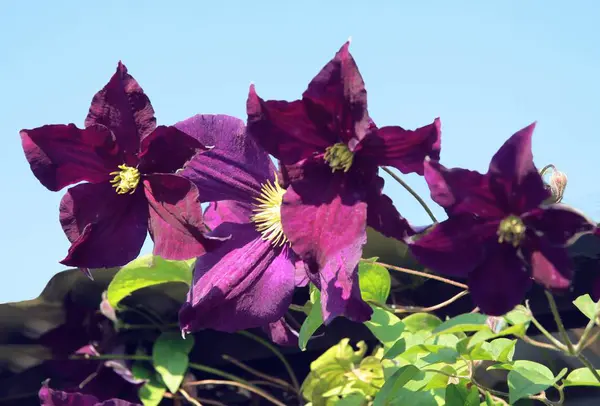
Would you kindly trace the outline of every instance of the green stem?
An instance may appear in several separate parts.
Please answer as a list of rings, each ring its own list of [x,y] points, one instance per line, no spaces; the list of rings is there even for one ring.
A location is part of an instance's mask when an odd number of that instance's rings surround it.
[[[137,355],[115,354],[103,354],[94,356],[85,354],[83,355],[73,355],[68,358],[72,360],[121,360],[144,361],[152,362],[153,358],[148,355]],[[205,365],[189,362],[189,367],[196,370],[208,373],[237,382],[249,385],[248,381],[235,375],[222,371]]]
[[[468,290],[468,285],[449,279],[436,275],[425,272],[418,271],[405,268],[399,267],[384,263],[378,262],[368,261],[368,262],[385,267],[386,268],[405,273],[409,274],[423,277],[440,281],[463,289]]]
[[[568,336],[567,332],[561,319],[559,311],[553,296],[550,292],[546,290],[545,293],[549,303],[551,311],[554,317],[555,322],[557,326],[562,339],[566,345],[569,355],[574,356],[576,355],[575,350],[573,344]]]
[[[597,380],[599,383],[600,381],[600,375],[598,372],[591,363],[584,355],[580,353],[576,356],[582,364],[584,364],[591,372]]]
[[[596,323],[596,320],[600,311],[600,299],[596,304],[593,317],[590,320],[586,326],[578,342],[575,347],[576,353],[580,353],[583,349],[587,343],[589,337]]]
[[[526,307],[529,313],[532,322],[536,327],[550,342],[555,347],[562,352],[567,352],[568,350],[566,346],[558,340],[549,332],[543,327],[535,317],[532,312],[528,301],[526,301]]]
[[[284,356],[277,348],[265,340],[253,334],[246,331],[240,331],[237,333],[253,340],[262,345],[268,349],[281,361],[290,377],[293,386],[297,393],[300,393],[300,386],[297,378],[293,370],[293,369]]]
[[[382,169],[407,190],[420,204],[427,213],[431,219],[434,223],[438,223],[438,221],[430,209],[422,198],[405,182],[398,176],[387,167],[382,167]]]

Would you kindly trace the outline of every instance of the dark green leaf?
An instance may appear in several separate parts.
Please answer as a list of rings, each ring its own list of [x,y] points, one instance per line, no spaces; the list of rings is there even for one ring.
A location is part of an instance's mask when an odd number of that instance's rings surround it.
[[[371,306],[373,310],[373,314],[371,320],[364,323],[371,331],[376,338],[383,344],[386,349],[391,348],[396,341],[397,341],[404,330],[404,325],[400,319],[391,312],[376,306]]]
[[[473,384],[469,390],[467,387],[466,382],[458,384],[449,384],[446,389],[445,396],[445,406],[479,406],[479,393],[477,389]]]
[[[359,284],[362,298],[366,301],[373,302],[381,304],[385,304],[389,295],[391,286],[391,278],[388,270],[382,266],[368,261],[361,261],[358,268],[359,276]]]
[[[155,369],[159,373],[168,389],[173,393],[176,393],[183,379],[188,366],[189,360],[188,355],[194,344],[193,336],[188,335],[184,340],[179,334],[172,332],[164,332],[154,343],[152,356]]]
[[[400,368],[387,380],[374,399],[373,406],[389,406],[395,397],[395,393],[410,381],[420,372],[418,368],[413,365],[407,365]]]
[[[121,268],[115,276],[108,287],[107,294],[108,300],[111,305],[116,308],[119,302],[133,292],[140,289],[147,287],[170,282],[182,282],[190,286],[192,278],[191,261],[173,261],[162,259],[161,257],[150,255],[145,255],[134,260]]]
[[[555,380],[554,376],[551,370],[545,366],[535,362],[523,360],[519,360],[514,363],[512,369],[509,373],[507,378],[509,390],[509,400],[512,405],[518,400],[545,390],[553,384]]]
[[[406,349],[406,342],[404,338],[399,338],[384,354],[383,358],[386,359],[392,359],[403,353]]]
[[[411,332],[426,331],[434,331],[442,322],[437,316],[427,313],[415,313],[403,318],[402,320],[405,325],[406,330]]]

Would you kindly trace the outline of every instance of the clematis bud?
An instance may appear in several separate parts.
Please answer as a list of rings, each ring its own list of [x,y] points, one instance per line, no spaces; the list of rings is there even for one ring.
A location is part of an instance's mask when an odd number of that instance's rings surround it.
[[[540,175],[543,177],[549,169],[552,171],[548,183],[546,183],[546,187],[551,191],[552,197],[548,199],[547,203],[560,203],[564,195],[568,179],[566,174],[562,172],[557,170],[555,166],[551,164],[544,166],[544,168],[540,171]]]

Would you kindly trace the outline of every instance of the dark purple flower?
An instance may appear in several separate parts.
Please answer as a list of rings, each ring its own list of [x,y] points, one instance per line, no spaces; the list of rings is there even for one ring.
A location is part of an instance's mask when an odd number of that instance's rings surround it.
[[[48,125],[30,130],[22,130],[20,134],[26,157],[34,174],[45,187],[52,191],[57,191],[69,185],[76,184],[67,191],[60,204],[60,222],[65,233],[72,244],[62,264],[84,268],[98,268],[124,265],[137,256],[149,230],[155,243],[154,254],[171,259],[188,259],[203,253],[204,231],[201,208],[197,201],[197,191],[189,181],[174,174],[199,151],[205,149],[201,143],[173,127],[157,126],[153,109],[148,98],[123,64],[119,63],[117,70],[106,86],[94,96],[85,124],[85,129],[80,129],[73,125]]]
[[[53,389],[49,387],[48,380],[43,385],[39,392],[40,404],[42,406],[141,406],[141,404],[118,399],[109,399],[101,402],[96,396],[75,392],[67,392]]]
[[[483,313],[496,316],[504,314],[522,301],[531,284],[532,279],[549,289],[566,289],[571,283],[573,268],[565,247],[582,233],[592,232],[594,224],[572,208],[559,204],[548,205],[543,203],[550,195],[533,163],[531,140],[535,123],[513,135],[495,154],[485,175],[464,169],[448,169],[433,161],[425,162],[425,175],[433,200],[445,208],[449,218],[413,241],[409,246],[414,256],[425,266],[443,274],[458,277],[467,277],[471,296]]]
[[[275,168],[267,153],[261,149],[246,135],[244,123],[237,118],[219,115],[194,116],[175,126],[211,148],[199,154],[187,165],[182,174],[196,184],[202,201],[212,201],[205,214],[206,225],[213,231],[208,235],[223,238],[229,238],[216,249],[208,251],[197,259],[195,267],[193,285],[179,315],[181,328],[184,333],[206,328],[229,332],[256,327],[262,327],[280,320],[290,305],[295,283],[295,257],[289,248],[281,228],[279,209],[284,191],[278,183]]]
[[[363,81],[346,43],[309,84],[301,99],[294,102],[262,100],[251,85],[247,106],[249,133],[271,154],[283,164],[290,185],[284,197],[281,214],[284,231],[294,251],[300,255],[306,264],[309,278],[320,289],[325,324],[340,314],[360,322],[369,319],[372,310],[360,297],[357,276],[357,267],[366,239],[366,227],[370,226],[387,236],[400,239],[414,233],[408,223],[397,211],[390,198],[382,193],[383,179],[378,176],[378,167],[386,165],[395,167],[404,173],[423,173],[423,161],[426,156],[439,160],[440,142],[440,123],[437,119],[430,125],[411,131],[396,126],[377,128],[368,115],[366,92]]]

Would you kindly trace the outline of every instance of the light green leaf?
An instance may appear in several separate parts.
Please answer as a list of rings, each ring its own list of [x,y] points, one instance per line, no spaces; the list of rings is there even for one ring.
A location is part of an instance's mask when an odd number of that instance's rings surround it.
[[[386,406],[391,405],[395,397],[395,393],[403,387],[415,377],[420,372],[418,368],[413,365],[407,365],[398,369],[385,383],[375,397],[373,402],[373,406]]]
[[[501,406],[504,404],[501,402],[497,401],[493,399],[490,393],[486,391],[485,394],[485,403],[480,404],[482,405],[489,406]]]
[[[522,398],[539,393],[554,384],[555,378],[551,370],[544,365],[535,362],[523,360],[519,360],[514,363],[512,369],[508,374],[509,400],[511,404]]]
[[[354,393],[344,397],[336,402],[334,406],[362,406],[367,404],[367,401],[364,394],[359,393]]]
[[[511,311],[504,316],[507,320],[507,321],[513,325],[522,324],[528,325],[531,320],[531,315],[527,308],[522,305],[518,305]]]
[[[436,316],[428,313],[415,313],[403,318],[402,321],[405,325],[406,330],[411,332],[426,331],[434,331],[438,326],[442,324],[442,320]]]
[[[600,387],[600,383],[594,376],[591,371],[587,368],[580,368],[574,370],[570,372],[563,382],[565,387],[572,386],[593,386]],[[600,369],[596,371],[600,374]]]
[[[445,406],[479,406],[479,393],[477,389],[473,384],[469,390],[466,386],[466,382],[458,384],[449,384],[446,389],[445,396]]]
[[[138,390],[138,395],[144,406],[157,406],[162,401],[164,393],[166,392],[166,388],[159,376],[157,376],[155,371],[148,368],[144,362],[135,361],[132,367],[132,373],[135,378],[146,380],[146,381]]]
[[[600,305],[593,301],[589,294],[584,295],[580,296],[572,303],[590,320],[595,318],[596,324],[600,324],[600,320],[597,316],[598,308]]]
[[[486,326],[487,316],[477,313],[469,313],[456,316],[444,322],[434,329],[433,334],[447,333],[446,334],[458,332],[468,332],[481,330],[490,327]]]
[[[400,338],[386,351],[385,352],[383,358],[386,359],[392,359],[398,356],[404,352],[405,352],[406,348],[406,342],[404,338]]]
[[[391,278],[388,270],[383,266],[367,261],[361,261],[358,268],[359,278],[359,283],[362,299],[369,302],[373,302],[381,304],[385,304],[389,295],[391,287]]]
[[[185,261],[177,261],[165,260],[158,256],[149,255],[145,255],[134,260],[121,268],[114,277],[107,289],[107,297],[110,305],[116,308],[119,302],[133,292],[140,289],[147,287],[170,282],[182,282],[190,286],[192,278],[191,260]]]
[[[379,307],[371,306],[373,310],[371,320],[364,323],[378,340],[383,344],[385,349],[390,349],[398,339],[404,330],[404,324],[399,318],[389,311]]]
[[[298,342],[299,340],[299,348],[305,352],[308,341],[323,323],[322,309],[320,299],[320,292],[311,283],[310,290],[310,301],[312,304],[310,311],[307,317],[300,328]]]
[[[509,362],[513,360],[514,353],[517,340],[512,340],[505,338],[499,338],[490,342],[490,350],[493,356],[493,360],[500,362]]]
[[[184,339],[177,333],[173,332],[165,332],[160,335],[154,344],[152,356],[155,369],[160,375],[165,384],[171,393],[177,393],[183,379],[189,363],[188,355],[194,344],[194,340],[193,336],[189,335]]]

